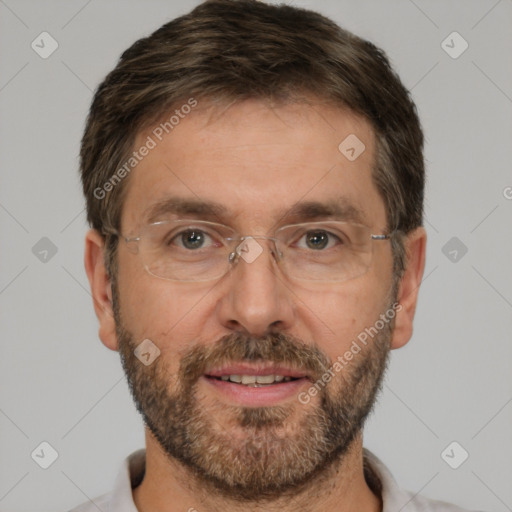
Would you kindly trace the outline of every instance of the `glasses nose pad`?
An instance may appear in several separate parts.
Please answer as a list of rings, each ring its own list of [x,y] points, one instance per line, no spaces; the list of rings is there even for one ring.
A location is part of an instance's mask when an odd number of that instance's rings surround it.
[[[246,244],[245,240],[243,240],[235,246],[233,251],[229,254],[228,258],[229,264],[233,264],[237,263],[242,253]]]
[[[281,261],[283,257],[283,253],[280,251],[278,243],[278,240],[274,239],[272,239],[273,241],[273,249],[271,249],[271,252],[274,256],[277,262],[279,262]]]
[[[228,262],[231,264],[234,264],[238,259],[238,253],[237,255],[236,251],[233,251],[229,254],[228,258]]]

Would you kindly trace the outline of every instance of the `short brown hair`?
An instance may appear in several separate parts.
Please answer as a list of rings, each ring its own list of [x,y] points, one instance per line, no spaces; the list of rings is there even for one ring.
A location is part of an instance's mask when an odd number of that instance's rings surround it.
[[[99,198],[97,192],[129,157],[137,134],[157,121],[173,108],[192,97],[215,103],[230,103],[247,99],[260,99],[275,102],[300,102],[311,95],[334,105],[347,107],[368,119],[376,133],[376,154],[373,180],[386,206],[388,229],[405,234],[422,224],[424,184],[423,135],[415,105],[383,52],[373,44],[341,28],[331,20],[315,12],[286,5],[271,5],[255,0],[207,0],[187,14],[168,22],[148,37],[139,40],[123,53],[118,63],[97,89],[89,113],[81,146],[80,165],[83,188],[87,203],[87,221],[106,238],[105,264],[110,275],[115,277],[117,237],[108,234],[108,228],[118,230],[128,177]],[[405,261],[402,237],[392,239],[395,277],[403,272]]]

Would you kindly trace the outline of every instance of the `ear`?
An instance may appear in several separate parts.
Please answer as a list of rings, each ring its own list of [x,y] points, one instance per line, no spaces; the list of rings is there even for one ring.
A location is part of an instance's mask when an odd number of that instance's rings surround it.
[[[422,280],[425,265],[426,245],[426,233],[424,227],[419,227],[410,233],[404,241],[406,253],[405,270],[400,282],[397,300],[400,305],[396,311],[397,311],[391,345],[391,349],[396,349],[405,345],[411,338],[413,331],[413,323],[420,285]]]
[[[85,245],[84,264],[90,285],[95,311],[99,321],[99,336],[104,345],[111,350],[118,350],[118,343],[115,325],[112,300],[112,292],[111,283],[104,264],[104,243],[103,239],[97,230],[92,229],[87,232],[85,239]]]

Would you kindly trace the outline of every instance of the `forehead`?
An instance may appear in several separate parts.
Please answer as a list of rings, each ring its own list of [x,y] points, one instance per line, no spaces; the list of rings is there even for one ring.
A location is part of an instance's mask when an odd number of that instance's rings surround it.
[[[367,121],[345,109],[323,104],[292,104],[270,107],[261,101],[251,100],[221,108],[199,103],[194,110],[167,125],[168,134],[160,123],[138,134],[134,147],[135,151],[144,146],[152,147],[131,171],[122,212],[122,228],[127,230],[172,214],[179,217],[192,215],[212,220],[264,229],[284,219],[296,221],[333,214],[368,225],[385,225],[384,204],[372,181],[372,169],[374,165],[375,141],[373,130]]]

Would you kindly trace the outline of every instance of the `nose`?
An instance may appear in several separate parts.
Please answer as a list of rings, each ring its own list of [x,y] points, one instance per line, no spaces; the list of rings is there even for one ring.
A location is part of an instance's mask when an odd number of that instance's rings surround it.
[[[276,247],[271,240],[258,239],[250,237],[237,247],[234,265],[223,279],[225,280],[221,298],[218,303],[218,313],[220,322],[226,327],[232,330],[243,331],[247,334],[254,336],[261,336],[276,329],[283,330],[289,329],[292,324],[294,312],[292,297],[288,284],[278,265],[279,256],[275,255]]]

